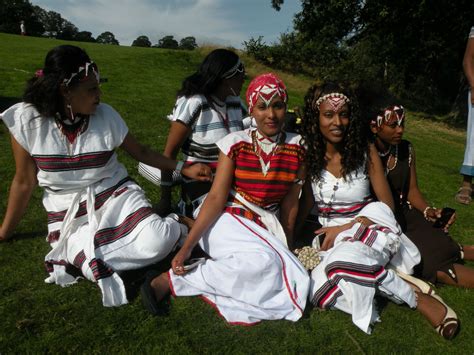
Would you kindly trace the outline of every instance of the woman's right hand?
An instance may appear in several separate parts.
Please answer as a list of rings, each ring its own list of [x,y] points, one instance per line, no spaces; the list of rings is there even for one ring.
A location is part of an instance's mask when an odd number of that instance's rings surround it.
[[[212,170],[208,165],[200,163],[195,163],[197,164],[188,165],[184,165],[181,171],[182,175],[184,175],[192,179],[205,182],[208,181],[208,182],[212,181]]]
[[[342,226],[324,227],[319,229],[315,231],[315,234],[325,233],[325,237],[323,242],[321,246],[321,250],[325,251],[333,247],[334,246],[334,242],[336,238],[339,234],[340,233],[347,229],[346,225],[340,225]]]
[[[189,259],[192,251],[192,249],[189,249],[185,247],[187,246],[183,246],[175,256],[171,262],[172,270],[176,275],[183,275],[187,272],[184,268],[184,262]]]

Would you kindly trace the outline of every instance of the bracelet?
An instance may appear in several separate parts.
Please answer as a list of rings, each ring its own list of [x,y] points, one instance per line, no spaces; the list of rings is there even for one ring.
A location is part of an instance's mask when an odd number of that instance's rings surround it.
[[[184,162],[182,161],[178,161],[174,170],[175,170],[179,173],[181,174],[182,168],[183,170]]]
[[[428,206],[424,209],[423,214],[424,218],[429,221],[428,214],[427,216],[428,209],[435,209],[437,208],[430,206]]]

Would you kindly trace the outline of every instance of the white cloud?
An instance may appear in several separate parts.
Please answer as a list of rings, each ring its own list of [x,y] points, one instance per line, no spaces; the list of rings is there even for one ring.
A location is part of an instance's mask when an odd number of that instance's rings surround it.
[[[187,36],[194,36],[199,44],[204,43],[211,43],[223,45],[230,45],[239,48],[244,40],[263,35],[267,42],[276,40],[279,34],[289,29],[293,15],[301,7],[297,0],[287,0],[281,12],[277,12],[271,8],[271,0],[32,0],[33,4],[58,12],[66,19],[73,23],[81,30],[92,32],[95,37],[105,31],[111,31],[122,45],[131,45],[132,41],[141,35],[146,35],[154,45],[159,39],[166,35],[172,35],[178,40]]]

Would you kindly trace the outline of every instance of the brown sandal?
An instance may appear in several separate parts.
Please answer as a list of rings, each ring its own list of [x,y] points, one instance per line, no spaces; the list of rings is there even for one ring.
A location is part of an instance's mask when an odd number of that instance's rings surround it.
[[[461,186],[455,196],[455,201],[459,203],[467,205],[471,203],[472,198],[471,196],[473,191],[471,187],[463,186],[462,188]]]

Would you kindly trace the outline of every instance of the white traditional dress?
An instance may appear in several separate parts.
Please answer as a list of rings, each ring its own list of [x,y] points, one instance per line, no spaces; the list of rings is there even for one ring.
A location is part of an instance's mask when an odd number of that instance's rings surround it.
[[[295,321],[301,317],[306,304],[309,286],[308,274],[297,258],[286,248],[286,243],[268,231],[260,215],[249,208],[252,204],[273,217],[280,202],[294,182],[304,154],[299,142],[300,137],[293,134],[284,135],[278,149],[266,157],[265,162],[269,162],[267,174],[263,174],[259,158],[255,152],[252,138],[255,130],[250,129],[244,131],[231,133],[217,143],[220,150],[234,161],[235,165],[234,179],[232,184],[233,192],[230,196],[224,212],[200,239],[199,245],[211,258],[183,276],[177,276],[170,269],[169,276],[172,293],[177,296],[189,296],[200,295],[208,302],[214,305],[222,316],[231,324],[253,324],[261,320],[284,319]],[[241,204],[235,194],[246,200],[245,205]]]
[[[421,260],[416,247],[402,232],[390,208],[381,202],[370,202],[370,182],[365,172],[361,169],[349,175],[346,179],[336,177],[324,169],[320,180],[311,184],[319,213],[319,221],[323,227],[337,226],[347,223],[355,217],[364,216],[376,223],[367,228],[359,223],[354,224],[352,228],[341,233],[336,238],[333,247],[326,252],[322,252],[322,262],[311,272],[311,282],[310,297],[313,304],[321,308],[333,308],[341,310],[352,315],[353,324],[370,335],[372,324],[380,319],[374,303],[375,294],[380,294],[398,303],[406,303],[411,307],[416,307],[415,294],[411,287],[396,274],[395,269],[411,275],[415,265]]]
[[[73,283],[77,280],[67,271],[72,267],[79,269],[86,278],[98,284],[102,292],[103,306],[115,306],[127,303],[125,289],[118,271],[140,268],[163,259],[172,250],[180,235],[180,225],[171,218],[162,219],[152,212],[151,206],[140,187],[130,179],[124,166],[118,162],[115,149],[121,145],[128,132],[126,124],[117,112],[107,104],[100,104],[94,114],[86,121],[81,134],[71,143],[62,132],[54,118],[41,116],[32,104],[19,103],[6,110],[1,117],[16,141],[31,155],[37,166],[37,178],[39,185],[44,189],[43,202],[48,218],[48,241],[53,249],[45,256],[45,263],[50,276],[44,281],[64,286]]]

